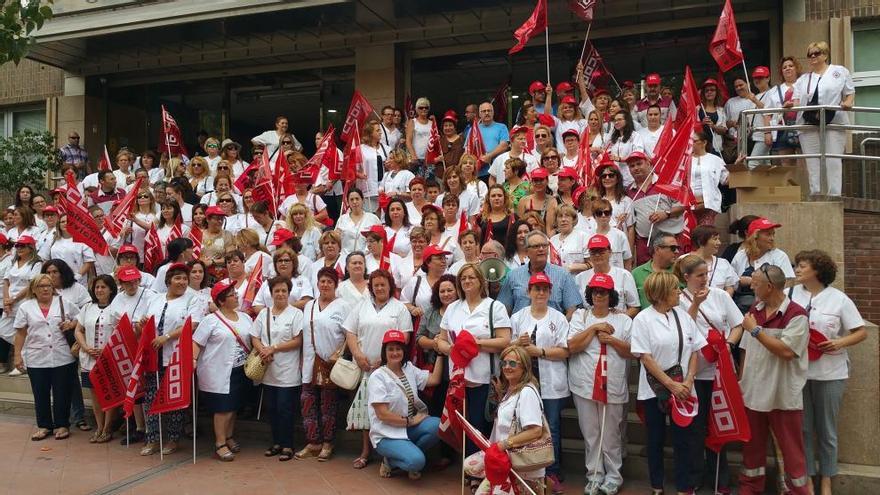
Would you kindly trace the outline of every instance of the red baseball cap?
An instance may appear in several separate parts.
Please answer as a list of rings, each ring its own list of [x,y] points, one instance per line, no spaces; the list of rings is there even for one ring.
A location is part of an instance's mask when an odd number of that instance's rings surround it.
[[[649,160],[648,156],[643,152],[638,150],[633,152],[626,158],[626,162],[628,163],[634,160],[639,159]]]
[[[537,92],[544,91],[546,87],[544,83],[536,80],[532,82],[529,86],[528,90],[530,94],[533,93]]]
[[[529,288],[537,284],[541,284],[548,285],[552,287],[552,282],[548,276],[543,272],[537,272],[530,277],[528,284]]]
[[[808,353],[808,358],[811,362],[817,360],[823,356],[824,352],[818,345],[828,340],[826,336],[817,330],[811,328],[809,332]]]
[[[587,192],[587,188],[583,186],[580,186],[575,188],[572,192],[572,196],[573,202],[576,205],[580,204],[580,199],[582,195],[586,192]]]
[[[614,290],[614,283],[612,278],[610,275],[601,273],[595,273],[589,282],[587,287],[596,288],[600,288],[608,290]]]
[[[173,263],[169,266],[167,271],[166,273],[173,271],[181,270],[186,272],[187,274],[190,272],[190,268],[184,263],[178,262],[177,263]]]
[[[594,98],[599,96],[601,95],[605,95],[610,96],[610,94],[607,90],[603,88],[600,88],[595,91],[593,96]]]
[[[425,205],[421,208],[421,212],[424,216],[426,210],[433,210],[437,212],[438,214],[442,215],[443,211],[441,207],[436,205],[437,204],[430,203]]]
[[[573,136],[579,139],[580,139],[580,134],[577,129],[568,129],[562,133],[563,140],[568,136]]]
[[[422,255],[422,263],[426,263],[430,258],[432,256],[439,255],[446,256],[452,253],[451,252],[444,250],[438,246],[433,244],[428,246],[423,250]]]
[[[672,419],[676,425],[683,428],[689,426],[698,413],[699,408],[699,404],[696,396],[692,395],[681,401],[672,395],[669,400],[669,408]]]
[[[48,214],[58,214],[59,210],[54,206],[52,205],[48,205],[50,206],[46,206],[43,210],[43,214],[44,216]]]
[[[567,95],[561,99],[560,104],[564,104],[577,105],[577,101],[574,97],[570,95]]]
[[[655,73],[651,73],[646,76],[646,84],[649,85],[657,85],[661,84],[661,78],[659,74]]]
[[[133,281],[141,279],[141,272],[136,267],[131,265],[126,265],[128,266],[123,266],[118,269],[116,274],[117,278],[120,282],[126,282]]]
[[[120,256],[126,254],[134,254],[139,256],[139,252],[137,248],[133,245],[129,244],[123,244],[119,249],[116,256]]]
[[[6,235],[1,232],[0,233],[0,245],[5,245],[9,243],[9,241]]]
[[[279,246],[285,242],[295,237],[295,233],[288,229],[280,228],[274,232],[272,241],[269,245],[275,246]]]
[[[226,213],[223,211],[221,207],[214,205],[216,206],[210,206],[206,209],[205,213],[206,217],[215,216],[221,216],[225,217]]]
[[[568,81],[564,81],[559,83],[556,87],[556,92],[559,93],[570,91],[574,89],[573,85],[569,82]]]
[[[35,239],[31,236],[27,235],[23,235],[18,238],[15,242],[16,245],[35,245],[36,243]]]
[[[512,136],[516,134],[521,132],[525,133],[528,132],[529,128],[527,126],[523,125],[516,125],[509,131],[509,136]]]
[[[599,234],[594,234],[588,241],[588,250],[595,249],[610,249],[611,245],[609,239],[605,235]]]
[[[569,178],[575,180],[575,181],[579,179],[578,175],[575,169],[571,167],[563,167],[558,174],[557,173],[558,178]]]
[[[458,121],[458,117],[456,112],[453,110],[450,110],[446,111],[442,119],[441,118],[441,122],[446,121],[450,121],[454,123]]]
[[[546,169],[542,167],[540,167],[536,169],[530,174],[530,178],[531,180],[540,179],[547,179],[549,175]]]
[[[377,224],[372,226],[367,230],[361,231],[362,236],[367,236],[371,234],[375,234],[381,237],[383,241],[387,240],[387,236],[384,225]]]
[[[623,80],[622,86],[625,88],[629,88],[631,89],[635,87],[635,83],[631,80],[625,80],[624,82]]]
[[[406,343],[406,337],[404,333],[395,329],[391,329],[386,331],[383,338],[383,345],[389,343],[397,343],[405,345]]]
[[[753,69],[752,78],[770,78],[770,69],[765,66],[758,66]]]
[[[234,281],[228,278],[219,281],[215,283],[211,290],[211,298],[216,304],[217,297],[222,293],[231,287],[234,287]]]
[[[760,230],[768,230],[778,228],[783,226],[777,223],[774,223],[763,217],[759,217],[751,222],[748,227],[747,232],[747,236],[750,236],[756,232]]]
[[[708,86],[713,86],[718,87],[718,84],[716,80],[712,78],[707,78],[703,83],[701,87],[702,88],[704,88]]]
[[[467,366],[479,353],[479,349],[472,334],[466,330],[461,330],[455,333],[453,343],[449,356],[455,365],[462,368]]]

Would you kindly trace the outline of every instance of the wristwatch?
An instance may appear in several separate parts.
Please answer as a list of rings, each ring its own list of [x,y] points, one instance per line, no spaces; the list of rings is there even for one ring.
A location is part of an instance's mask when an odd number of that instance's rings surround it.
[[[758,334],[764,329],[760,326],[755,326],[750,332],[750,334],[753,336],[751,337],[757,338]]]

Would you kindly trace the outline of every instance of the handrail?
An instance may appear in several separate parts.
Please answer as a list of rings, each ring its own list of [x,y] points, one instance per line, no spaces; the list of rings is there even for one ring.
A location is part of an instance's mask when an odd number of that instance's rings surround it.
[[[867,196],[867,175],[866,166],[865,162],[868,161],[863,158],[861,165],[861,190],[863,198]],[[861,156],[865,156],[865,143],[870,142],[880,142],[880,138],[876,137],[868,137],[861,140],[859,147],[860,147]]]

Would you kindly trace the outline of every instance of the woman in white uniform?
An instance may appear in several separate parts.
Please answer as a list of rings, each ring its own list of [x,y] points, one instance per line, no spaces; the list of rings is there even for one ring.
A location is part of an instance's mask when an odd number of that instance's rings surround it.
[[[632,321],[627,314],[611,310],[618,304],[620,295],[615,289],[616,282],[607,273],[597,273],[589,280],[584,296],[590,309],[577,309],[573,315],[570,324],[568,346],[570,352],[568,382],[578,414],[578,420],[585,445],[585,460],[587,484],[584,490],[585,495],[610,494],[617,493],[623,481],[621,473],[622,459],[622,438],[620,425],[625,421],[625,412],[629,397],[627,378],[629,365]],[[603,374],[600,365],[604,360],[604,387],[601,379],[597,381]],[[603,441],[599,446],[600,435]]]
[[[627,111],[623,110],[619,110],[613,116],[613,125],[614,129],[608,137],[607,142],[606,149],[611,159],[616,162],[623,178],[623,183],[625,187],[629,187],[633,183],[633,178],[629,170],[627,159],[631,154],[638,151],[644,153],[644,147],[642,137],[635,129],[631,114]]]
[[[50,276],[41,273],[30,282],[28,289],[31,296],[21,304],[16,313],[13,325],[16,331],[14,365],[20,371],[27,369],[30,383],[33,392],[37,430],[30,438],[35,441],[42,440],[54,433],[56,441],[69,438],[71,389],[74,384],[70,374],[76,372],[75,361],[64,333],[74,330],[79,309],[73,305],[65,305],[63,311],[58,297],[54,295],[54,287]]]
[[[394,239],[392,253],[402,257],[408,255],[411,250],[410,239],[409,237],[412,226],[409,217],[405,202],[401,199],[393,197],[385,208],[384,223],[386,235],[389,240]]]
[[[479,213],[480,207],[479,196],[467,188],[462,179],[461,171],[457,165],[446,169],[443,179],[443,185],[445,192],[440,194],[436,199],[434,204],[443,207],[443,199],[448,195],[455,195],[459,201],[458,217],[463,212],[470,221]]]
[[[718,156],[708,152],[709,136],[703,131],[693,133],[692,139],[693,151],[691,166],[690,186],[696,202],[694,206],[694,215],[698,225],[714,225],[717,214],[721,213],[722,196],[719,185],[727,185],[729,174],[724,161]]]
[[[85,244],[77,241],[74,241],[67,229],[67,224],[68,220],[67,215],[62,215],[60,218],[56,227],[58,232],[55,241],[49,246],[47,259],[60,259],[66,262],[73,272],[75,276],[75,280],[85,287],[87,284],[87,278],[90,272],[94,269],[95,259],[95,254],[93,250]]]
[[[342,240],[342,252],[349,253],[356,251],[362,251],[366,249],[366,244],[361,232],[368,229],[374,225],[380,224],[379,218],[372,212],[364,211],[364,196],[360,189],[352,187],[347,194],[347,200],[349,208],[348,212],[341,215],[336,224],[335,230],[340,233]]]
[[[752,273],[765,263],[780,267],[788,280],[795,277],[790,259],[784,251],[775,247],[775,230],[783,225],[768,220],[762,216],[750,222],[746,231],[746,237],[731,261],[731,266],[739,278],[739,283],[733,297],[741,311],[745,313],[755,300],[754,293],[751,288]]]
[[[693,249],[692,253],[702,258],[708,265],[708,286],[722,289],[732,296],[739,280],[730,263],[724,258],[717,256],[721,243],[719,230],[713,226],[702,225],[696,227],[691,233],[691,238]]]
[[[307,276],[299,272],[299,259],[291,249],[282,248],[275,251],[272,260],[273,272],[291,281],[291,288],[288,292],[290,304],[300,310],[315,296]],[[254,311],[259,312],[265,307],[270,306],[272,298],[269,285],[263,283],[257,293],[254,300]]]
[[[561,491],[560,461],[561,457],[561,413],[570,394],[568,384],[566,360],[569,356],[568,343],[569,324],[564,314],[547,306],[553,285],[550,279],[544,272],[537,272],[531,276],[528,285],[528,294],[531,300],[530,306],[523,308],[511,317],[511,322],[513,341],[525,348],[532,360],[533,372],[539,381],[545,415],[552,437],[555,462],[546,468],[553,492]]]
[[[371,373],[381,365],[381,345],[384,332],[390,328],[395,328],[407,334],[412,332],[412,319],[404,304],[394,297],[396,289],[392,275],[388,271],[379,269],[371,273],[368,282],[370,297],[363,300],[353,309],[344,322],[343,327],[346,331],[346,343],[354,359],[363,372],[362,381],[348,415],[348,430],[362,430],[362,451],[352,464],[355,469],[363,469],[368,462],[370,449],[367,381]]]
[[[213,414],[214,446],[214,457],[224,462],[232,462],[241,445],[234,439],[236,414],[241,405],[243,395],[249,381],[244,373],[244,365],[251,346],[247,342],[251,331],[252,319],[238,310],[239,302],[232,280],[225,279],[216,283],[212,289],[212,300],[219,310],[204,317],[193,335],[194,344],[193,357],[197,364],[198,382],[205,408]]]
[[[3,279],[3,314],[0,320],[0,337],[9,343],[13,344],[16,333],[13,325],[15,316],[22,301],[28,297],[28,289],[31,281],[40,271],[42,264],[36,253],[35,247],[36,243],[33,237],[26,235],[18,237],[13,245],[15,253],[11,263]],[[13,367],[9,374],[11,376],[21,375],[23,370]]]
[[[341,248],[341,237],[338,231],[333,230],[329,230],[322,233],[318,243],[320,248],[319,258],[309,266],[301,270],[307,274],[311,285],[313,294],[318,294],[318,282],[317,275],[320,269],[327,267],[334,269],[339,275],[340,280],[344,276],[345,270],[345,258],[342,253]]]
[[[279,456],[279,461],[288,461],[293,458],[293,433],[294,415],[302,381],[302,362],[301,355],[303,323],[303,312],[289,304],[288,300],[291,284],[290,279],[283,276],[270,278],[264,285],[271,291],[272,305],[260,311],[251,328],[251,344],[259,353],[262,360],[268,364],[261,382],[265,393],[265,404],[271,418],[272,446],[264,452],[265,457]]]
[[[40,235],[40,230],[36,223],[35,215],[33,210],[27,206],[16,206],[12,213],[12,225],[7,224],[5,233],[8,239],[12,242],[16,242],[21,236],[28,236],[36,240]]]
[[[618,303],[612,307],[617,311],[624,312],[632,318],[640,311],[639,297],[633,276],[630,272],[622,268],[611,265],[610,260],[612,256],[609,239],[601,234],[596,234],[589,239],[588,248],[592,268],[576,276],[575,281],[579,289],[583,291],[589,286],[589,281],[597,274],[606,274],[614,281],[614,288],[618,296]],[[585,299],[585,309],[589,307]]]
[[[587,246],[590,235],[586,230],[574,229],[579,214],[573,207],[566,205],[559,208],[557,212],[557,227],[558,233],[551,238],[550,242],[559,255],[561,265],[574,275],[586,270],[590,267],[587,260],[589,256]]]
[[[390,152],[387,159],[384,164],[386,169],[380,184],[380,193],[384,192],[386,196],[392,199],[400,199],[405,201],[410,199],[409,185],[411,180],[416,177],[408,168],[411,161],[410,155],[404,150],[398,149]]]
[[[422,263],[419,269],[402,290],[400,298],[414,318],[422,317],[431,307],[431,298],[433,285],[446,273],[446,256],[450,253],[435,246],[428,246],[422,252]]]
[[[372,120],[366,123],[362,130],[361,143],[362,164],[357,173],[356,187],[362,192],[364,210],[371,213],[378,213],[378,202],[380,173],[384,173],[384,162],[388,156],[388,151],[381,142],[382,134],[381,124]]]
[[[456,282],[456,288],[459,299],[449,305],[442,318],[440,336],[437,346],[438,352],[448,356],[459,333],[464,330],[469,332],[474,338],[480,350],[466,368],[464,374],[466,385],[466,419],[486,436],[491,432],[492,420],[486,416],[486,405],[490,397],[490,384],[497,376],[498,368],[496,354],[508,346],[511,340],[511,324],[506,307],[488,296],[488,283],[476,264],[467,264],[460,269]],[[478,449],[470,440],[466,446],[466,452],[473,453]],[[450,378],[453,371],[450,367]]]
[[[347,254],[345,262],[345,278],[339,285],[336,291],[336,295],[344,301],[350,310],[356,307],[361,301],[369,296],[368,282],[366,274],[366,262],[365,255],[359,251]]]

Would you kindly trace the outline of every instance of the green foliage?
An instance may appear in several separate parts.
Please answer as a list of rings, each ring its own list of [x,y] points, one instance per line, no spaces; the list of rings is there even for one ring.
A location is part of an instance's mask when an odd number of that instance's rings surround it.
[[[28,185],[37,190],[44,189],[47,172],[51,171],[56,172],[60,170],[61,162],[60,154],[54,145],[54,137],[49,131],[42,131],[24,130],[8,138],[0,138],[0,190],[9,191],[15,191],[22,185]]]
[[[54,0],[0,0],[0,66],[12,60],[16,65],[25,57],[30,46],[35,41],[31,35],[34,30],[42,27],[45,21],[51,18],[53,14],[50,5]]]

